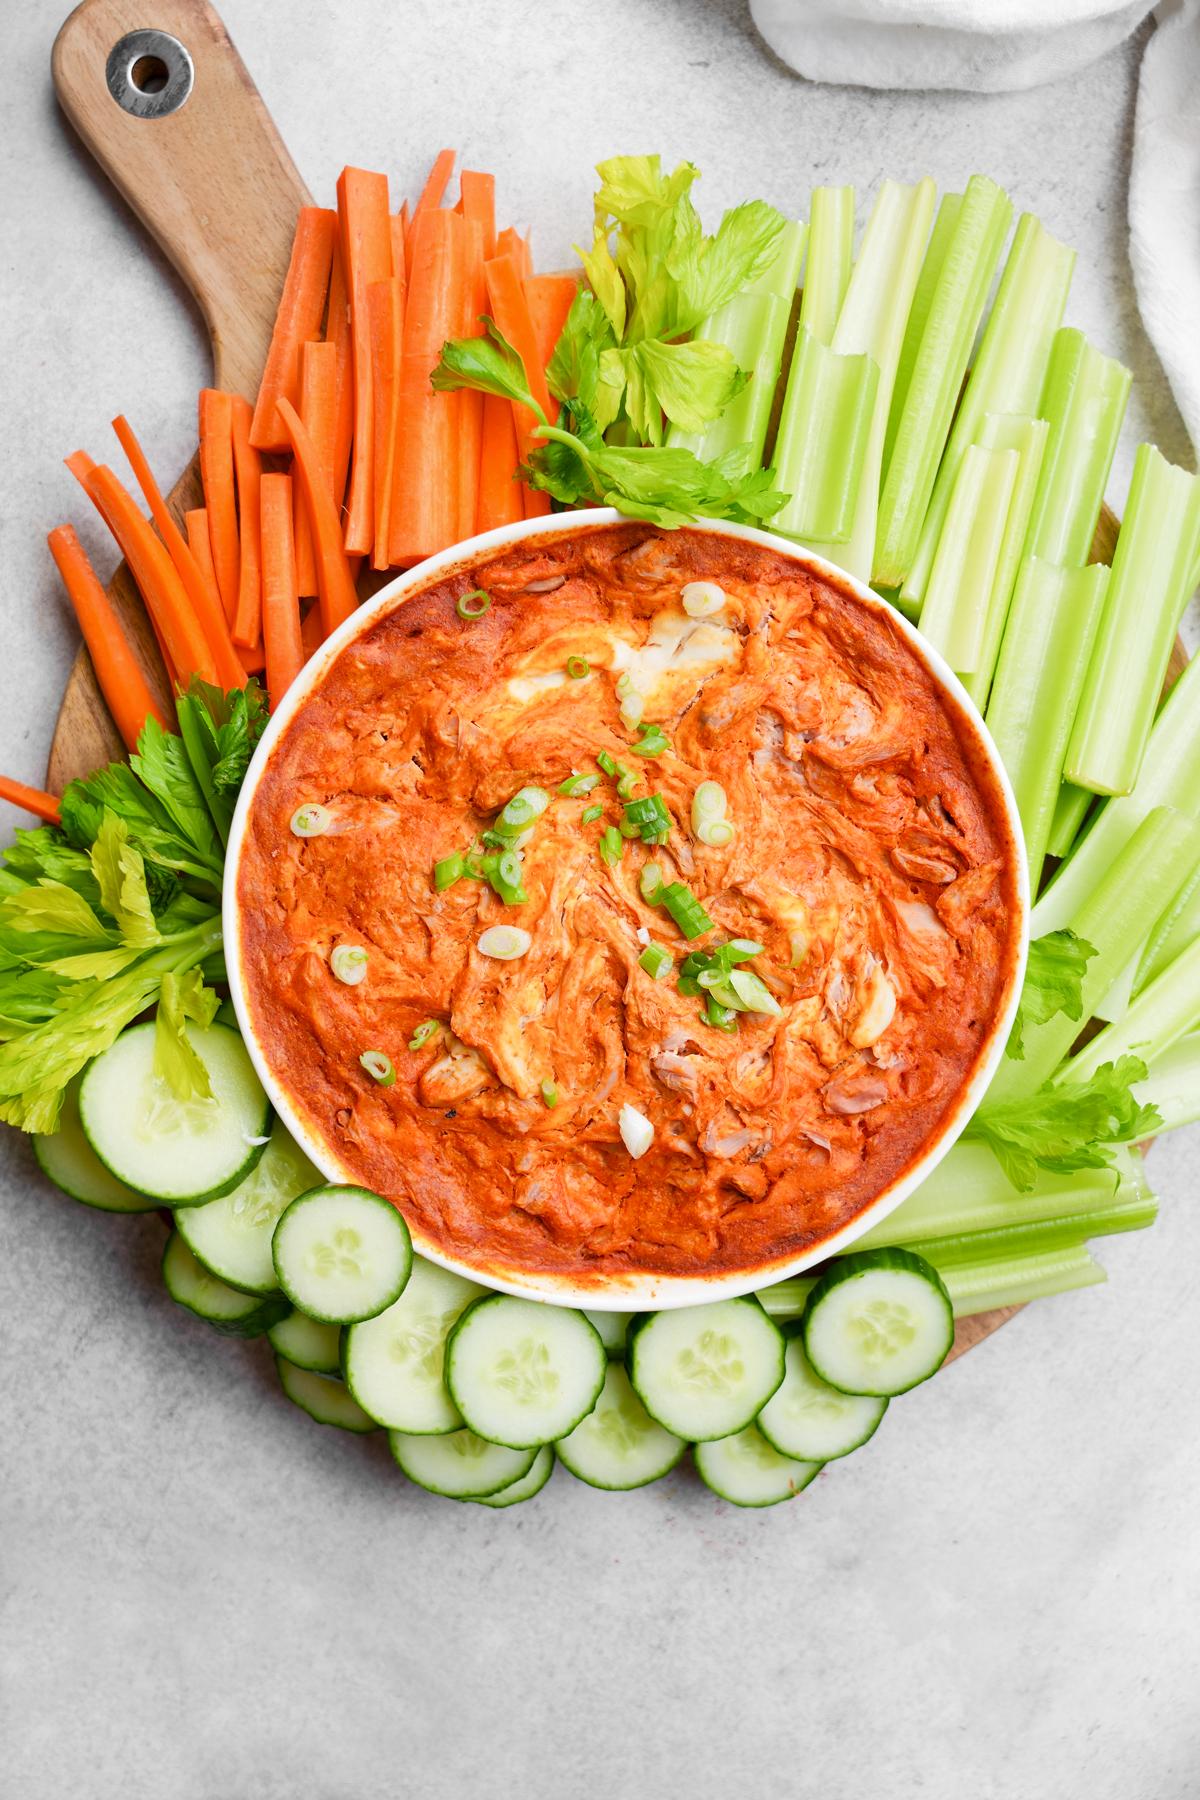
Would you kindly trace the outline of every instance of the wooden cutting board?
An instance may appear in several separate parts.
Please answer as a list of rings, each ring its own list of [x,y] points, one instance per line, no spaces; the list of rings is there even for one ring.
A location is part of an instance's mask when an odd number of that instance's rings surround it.
[[[51,71],[65,117],[193,292],[213,342],[213,385],[253,398],[265,358],[299,208],[311,199],[252,80],[217,13],[203,0],[85,0],[64,23],[54,46]],[[98,689],[87,652],[81,648],[68,679],[50,752],[47,785],[56,794],[71,780],[125,754]],[[169,51],[165,69],[146,54],[131,64],[132,50],[109,71],[114,47],[149,23],[184,46],[192,66],[192,89],[180,109],[158,117],[134,116],[118,103],[109,87],[131,68],[135,87],[145,85],[148,105],[156,85],[184,60]],[[107,588],[153,688],[165,702],[169,690],[152,631],[125,564],[121,564]],[[1014,1315],[1015,1306],[959,1321],[953,1357],[972,1347]],[[167,496],[175,517],[202,501],[195,457]],[[1106,507],[1093,548],[1094,560],[1110,561],[1118,523]],[[1186,660],[1178,645],[1171,678]]]

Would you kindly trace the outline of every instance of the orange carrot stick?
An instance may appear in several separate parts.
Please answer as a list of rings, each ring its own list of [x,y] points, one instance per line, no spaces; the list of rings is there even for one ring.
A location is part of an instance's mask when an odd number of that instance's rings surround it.
[[[414,219],[427,209],[439,207],[452,174],[457,153],[451,149],[442,149],[437,155],[428,178],[414,209]]]
[[[403,277],[393,276],[389,281],[373,284],[368,290],[374,412],[375,416],[374,546],[373,567],[378,570],[388,568],[390,505],[398,436],[399,410],[399,376],[401,363],[404,302]]]
[[[238,656],[243,672],[243,682],[246,677],[262,675],[266,667],[266,657],[264,645],[261,639],[252,647],[238,647]]]
[[[343,261],[339,244],[335,250],[326,333],[326,341],[334,347],[336,361],[336,414],[332,482],[335,509],[340,519],[344,503],[353,441],[354,419],[354,371],[349,306]]]
[[[454,395],[435,393],[429,380],[444,341],[458,331],[464,308],[466,222],[450,209],[429,208],[414,215],[410,239],[412,247],[412,273],[406,300],[399,400],[400,421],[391,500],[389,558],[392,565],[424,557],[456,541],[458,521],[458,485],[455,432],[459,414]]]
[[[204,388],[199,396],[199,437],[201,476],[211,537],[212,557],[222,603],[228,624],[232,625],[236,615],[240,568],[240,557],[235,492],[232,429],[232,397],[226,392]]]
[[[242,685],[242,670],[236,656],[214,578],[210,584],[169,510],[151,471],[141,446],[124,416],[120,414],[113,422],[113,428],[125,452],[160,534],[187,593],[210,648],[221,684],[226,690]]]
[[[334,243],[338,228],[337,213],[329,209],[303,206],[299,213],[291,256],[254,411],[248,440],[256,450],[277,452],[286,449],[286,439],[276,415],[276,404],[281,395],[298,404],[301,345],[320,336],[328,292]]]
[[[524,364],[529,391],[548,421],[553,417],[553,408],[546,382],[537,339],[517,262],[511,255],[499,255],[484,264],[491,313],[500,332],[519,354]],[[520,453],[524,456],[539,442],[530,435],[540,421],[530,409],[513,402]]]
[[[66,465],[75,476],[93,504],[97,504],[89,488],[89,480],[97,465],[85,451],[79,450],[64,459]],[[179,672],[173,665],[159,620],[147,606],[147,612],[169,685],[173,689],[179,685]]]
[[[237,604],[232,633],[234,641],[240,647],[252,647],[260,639],[262,610],[260,524],[261,459],[249,442],[252,414],[250,403],[238,394],[232,397],[232,430],[239,522],[239,578]]]
[[[184,520],[188,543],[202,576],[219,603],[219,592],[213,560],[207,510],[201,507],[185,511]]]
[[[340,507],[341,493],[334,491],[337,425],[337,350],[331,342],[305,343],[302,350],[299,415],[313,441],[334,507]],[[314,596],[318,591],[316,562],[311,531],[301,492],[294,483],[294,537],[298,588],[301,596]]]
[[[59,803],[57,797],[5,776],[0,776],[0,798],[52,825],[57,825],[60,821]]]
[[[302,649],[305,661],[309,660],[320,647],[324,639],[324,633],[319,602],[310,605],[303,619],[301,630]]]
[[[47,541],[74,610],[102,693],[121,737],[129,751],[136,749],[137,740],[148,715],[165,728],[167,723],[148,686],[141,667],[125,635],[117,615],[72,526],[63,524],[50,532]]]
[[[578,290],[578,284],[573,275],[537,275],[527,278],[523,284],[536,341],[539,366],[546,371]],[[557,404],[551,396],[555,411],[550,417],[553,424],[557,412]]]
[[[475,530],[481,532],[520,520],[524,516],[521,484],[514,478],[519,456],[511,406],[507,400],[495,395],[484,395],[480,471]]]
[[[460,175],[461,207],[464,217],[479,224],[482,230],[484,259],[489,259],[496,254],[495,202],[495,177],[491,174],[464,169]]]
[[[458,511],[457,538],[467,539],[476,532],[483,430],[483,393],[464,389],[457,396],[459,404],[458,439]],[[464,208],[464,234],[466,246],[466,272],[463,290],[463,312],[456,336],[475,337],[483,333],[481,316],[486,310],[486,283],[484,275],[484,228],[479,218],[467,216]]]
[[[265,474],[260,482],[263,614],[262,618],[267,688],[271,706],[276,707],[304,662],[292,532],[293,505],[291,477],[281,474]]]
[[[497,235],[495,256],[511,256],[517,264],[522,281],[533,273],[531,252],[528,238],[523,237],[512,227],[506,227]]]
[[[373,523],[374,447],[373,406],[367,290],[373,283],[391,278],[391,229],[386,175],[346,167],[337,182],[339,222],[349,298],[354,372],[354,426],[353,449],[344,543],[348,553],[368,553],[372,548]]]
[[[93,459],[85,451],[79,450],[72,453],[64,459],[66,466],[85,489],[88,477],[96,465]]]
[[[408,227],[408,222],[406,210],[391,216],[390,223],[390,233],[392,257],[392,271],[394,276],[406,277],[406,265],[405,240]]]
[[[322,478],[320,460],[312,440],[295,410],[285,399],[278,403],[294,454],[294,473],[301,485],[313,535],[317,561],[322,623],[327,636],[353,612],[357,604],[354,582],[344,548],[337,511]]]

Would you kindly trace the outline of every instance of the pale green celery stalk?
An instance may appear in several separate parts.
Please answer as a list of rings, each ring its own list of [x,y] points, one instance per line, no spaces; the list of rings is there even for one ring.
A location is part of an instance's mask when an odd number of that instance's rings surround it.
[[[1024,551],[1030,513],[1039,478],[1049,429],[1044,421],[1023,416],[987,414],[979,437],[983,448],[1018,451],[1020,459],[992,589],[987,605],[977,669],[961,673],[962,684],[981,712],[986,709],[1013,594]]]
[[[1157,1134],[1200,1121],[1200,1032],[1193,1032],[1180,1039],[1167,1051],[1150,1064],[1147,1079],[1135,1085],[1132,1091],[1140,1105],[1155,1105],[1161,1117],[1161,1124],[1155,1128]]]
[[[1034,1188],[1026,1193],[1015,1189],[991,1149],[984,1142],[960,1140],[931,1174],[896,1210],[854,1243],[854,1250],[906,1245],[940,1237],[992,1231],[1096,1210],[1116,1200],[1122,1174],[1113,1166],[1064,1172],[1038,1170]]]
[[[778,1321],[786,1321],[799,1318],[803,1314],[807,1300],[819,1277],[815,1276],[803,1276],[781,1282],[756,1292],[755,1296],[769,1316]]]
[[[973,175],[963,196],[946,196],[939,212],[911,310],[888,424],[873,579],[883,587],[901,587],[912,565],[974,341],[1013,211],[1002,189],[985,177]]]
[[[1162,972],[1195,938],[1200,937],[1200,864],[1151,931],[1136,973],[1133,992],[1139,992]]]
[[[1062,921],[1095,948],[1082,981],[1082,1021],[1091,1016],[1096,1001],[1105,994],[1129,956],[1129,945],[1142,942],[1162,909],[1164,897],[1173,895],[1190,873],[1200,853],[1200,824],[1162,806],[1147,815],[1076,911]],[[1069,1052],[1081,1025],[1060,1012],[1045,1022],[1027,1027],[1024,1033],[1025,1058],[1005,1058],[989,1088],[984,1106],[1028,1098],[1046,1081]]]
[[[1166,805],[1192,817],[1200,816],[1200,660],[1198,656],[1187,666],[1172,689],[1154,725],[1136,786],[1130,795],[1106,801],[1072,853],[1054,877],[1034,909],[1031,922],[1033,936],[1039,936],[1069,924],[1151,810]],[[1158,918],[1169,896],[1160,892],[1154,918]],[[1141,941],[1140,937],[1127,940],[1127,951]],[[1176,892],[1182,882],[1176,881],[1170,893]]]
[[[830,345],[841,356],[868,355],[879,367],[879,376],[852,526],[847,543],[837,546],[818,540],[806,546],[864,581],[869,581],[873,562],[884,438],[903,336],[933,215],[935,192],[934,182],[927,178],[910,187],[890,181],[883,182],[864,235]]]
[[[905,606],[918,606],[923,599],[939,537],[960,462],[967,448],[976,441],[986,413],[1037,415],[1054,334],[1060,325],[1074,263],[1074,252],[1052,238],[1033,215],[1024,214],[1019,221],[977,357],[954,422],[934,487],[914,558],[901,593]]]
[[[1068,750],[1064,772],[1071,783],[1105,794],[1127,795],[1134,786],[1152,726],[1200,540],[1200,484],[1194,476],[1168,463],[1152,445],[1139,446],[1129,497],[1114,556],[1106,608]]]
[[[817,342],[831,344],[850,278],[853,256],[855,192],[853,187],[816,187],[811,194],[808,245],[799,323]]]
[[[942,1272],[952,1266],[1005,1260],[1038,1252],[1067,1250],[1087,1243],[1092,1238],[1148,1228],[1157,1219],[1158,1205],[1154,1198],[1121,1199],[1089,1212],[988,1231],[915,1241],[907,1247],[931,1262]]]
[[[753,294],[767,294],[785,301],[790,308],[798,286],[809,229],[804,221],[786,220],[778,240],[775,256],[766,269],[743,292]],[[702,331],[697,331],[696,336],[707,335]],[[851,201],[851,220],[853,216],[853,201]]]
[[[1200,1024],[1200,938],[1196,939],[1133,1000],[1127,1012],[1119,1021],[1109,1024],[1055,1074],[1055,1083],[1087,1082],[1102,1064],[1114,1061],[1124,1054],[1134,1054],[1150,1065]]]
[[[1047,853],[1063,860],[1071,853],[1088,812],[1096,797],[1086,789],[1077,788],[1065,782],[1060,789],[1047,846]]]
[[[1060,786],[1063,760],[1101,613],[1109,572],[1103,564],[1064,569],[1031,555],[1021,566],[985,719],[1014,789],[1025,839],[1032,892],[1037,890]]]
[[[920,617],[921,632],[956,672],[974,672],[979,666],[991,594],[996,580],[1010,504],[1019,468],[1019,454],[1011,450],[991,450],[972,444],[963,455],[939,540]]]
[[[730,351],[739,367],[750,374],[750,380],[738,396],[700,432],[688,432],[672,426],[667,439],[669,446],[688,449],[703,461],[712,461],[741,444],[748,444],[752,452],[752,468],[761,464],[788,323],[789,303],[768,293],[743,292],[735,297],[700,326],[694,336],[722,345]]]
[[[939,1272],[948,1291],[956,1319],[1049,1297],[1107,1281],[1107,1274],[1084,1246],[1071,1249],[1035,1253],[1003,1262],[949,1266]]]
[[[1028,553],[1068,567],[1088,561],[1131,385],[1131,372],[1118,362],[1101,354],[1074,328],[1062,328],[1055,336],[1039,411],[1050,427],[1049,443],[1030,522]]]
[[[773,458],[778,487],[792,498],[771,520],[771,529],[787,535],[844,545],[851,535],[879,380],[879,369],[868,355],[840,355],[801,329],[797,337]]]

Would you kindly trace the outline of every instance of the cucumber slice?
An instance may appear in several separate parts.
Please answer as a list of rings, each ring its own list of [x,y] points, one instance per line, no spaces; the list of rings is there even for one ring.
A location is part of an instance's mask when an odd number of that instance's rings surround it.
[[[341,1364],[340,1350],[342,1333],[340,1327],[312,1320],[300,1312],[293,1310],[270,1328],[267,1335],[273,1350],[297,1368],[319,1373],[338,1374]]]
[[[236,1290],[213,1275],[199,1263],[177,1232],[173,1232],[167,1242],[162,1263],[164,1283],[171,1298],[225,1335],[247,1338],[262,1335],[286,1313],[289,1304],[280,1293],[259,1297]]]
[[[79,1098],[82,1128],[98,1157],[119,1179],[163,1205],[198,1205],[231,1190],[246,1178],[262,1154],[270,1128],[271,1110],[240,1036],[223,1025],[186,1026],[188,1038],[208,1073],[213,1095],[208,1100],[180,1101],[154,1069],[155,1024],[133,1025],[90,1065],[83,1077]]]
[[[888,1399],[849,1395],[829,1386],[813,1372],[798,1335],[787,1339],[784,1381],[758,1415],[757,1424],[764,1437],[781,1455],[807,1461],[824,1462],[842,1457],[863,1445],[874,1434],[888,1406]]]
[[[454,1499],[481,1499],[498,1494],[531,1473],[537,1453],[534,1449],[518,1450],[487,1442],[468,1429],[440,1435],[411,1435],[392,1431],[389,1436],[393,1456],[406,1477],[431,1492]]]
[[[622,1360],[625,1354],[629,1325],[634,1315],[627,1312],[603,1312],[584,1309],[584,1315],[599,1334],[608,1357]]]
[[[327,1375],[310,1371],[277,1354],[275,1359],[281,1386],[285,1395],[316,1422],[361,1434],[378,1430],[377,1423],[362,1410],[342,1382]]]
[[[590,1412],[603,1386],[607,1362],[599,1335],[580,1311],[494,1294],[476,1301],[465,1311],[450,1333],[446,1350],[446,1381],[452,1398],[470,1429],[491,1442],[523,1450],[562,1438]]]
[[[651,1418],[636,1395],[621,1364],[610,1361],[600,1396],[590,1414],[554,1447],[559,1458],[570,1473],[591,1486],[612,1491],[623,1491],[643,1486],[667,1474],[681,1458],[687,1446],[684,1440],[668,1431]]]
[[[553,1450],[548,1444],[537,1451],[531,1468],[525,1476],[493,1495],[483,1496],[470,1502],[498,1509],[518,1504],[535,1496],[546,1484],[553,1470],[556,1457]]]
[[[409,1280],[399,1299],[373,1319],[351,1326],[345,1335],[345,1377],[358,1402],[383,1425],[411,1435],[438,1434],[460,1429],[464,1421],[448,1392],[444,1378],[445,1344],[451,1330],[467,1306],[487,1292],[481,1286],[415,1256]]]
[[[400,1297],[409,1277],[412,1261],[411,1241],[405,1221],[393,1204],[369,1190],[350,1186],[320,1186],[300,1195],[285,1208],[274,1229],[272,1254],[279,1285],[294,1305],[315,1320],[328,1323],[352,1323],[376,1316]]]
[[[631,1383],[650,1415],[668,1430],[690,1442],[727,1438],[749,1424],[784,1379],[784,1336],[752,1296],[640,1316],[632,1323],[627,1358]]]
[[[697,1444],[693,1453],[696,1468],[705,1484],[721,1498],[741,1507],[761,1508],[795,1498],[820,1473],[821,1463],[795,1460],[781,1455],[753,1424],[726,1438]]]
[[[84,1134],[80,1118],[78,1096],[80,1081],[77,1077],[66,1090],[57,1131],[50,1135],[35,1135],[32,1140],[35,1157],[42,1171],[53,1184],[70,1197],[90,1207],[116,1213],[140,1213],[157,1208],[157,1201],[134,1190],[121,1181],[101,1162]]]
[[[232,1285],[260,1294],[278,1289],[272,1254],[272,1236],[280,1215],[293,1199],[320,1184],[320,1175],[280,1122],[275,1120],[268,1145],[250,1175],[231,1192],[205,1204],[178,1210],[177,1229],[198,1259],[215,1274]]]
[[[954,1327],[951,1299],[935,1268],[910,1251],[894,1248],[867,1251],[836,1259],[810,1294],[800,1327],[805,1353],[815,1373],[831,1386],[851,1395],[895,1396],[929,1378],[940,1367],[953,1343]]]

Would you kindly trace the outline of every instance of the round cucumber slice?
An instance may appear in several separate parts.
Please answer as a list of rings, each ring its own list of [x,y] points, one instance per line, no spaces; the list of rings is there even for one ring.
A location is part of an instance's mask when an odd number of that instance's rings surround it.
[[[292,1310],[270,1328],[267,1335],[272,1347],[279,1355],[298,1368],[318,1373],[337,1374],[340,1369],[340,1350],[342,1333],[340,1327],[312,1320],[300,1312]]]
[[[741,1507],[762,1508],[795,1498],[820,1473],[821,1463],[788,1459],[772,1447],[756,1426],[752,1425],[727,1438],[697,1444],[693,1451],[696,1468],[705,1484],[721,1498]]]
[[[292,1200],[320,1184],[321,1176],[278,1119],[274,1122],[268,1144],[249,1176],[231,1192],[201,1205],[178,1210],[177,1229],[199,1260],[223,1280],[252,1292],[271,1292],[278,1288],[272,1253],[272,1238],[278,1219]]]
[[[629,1326],[634,1314],[627,1312],[601,1312],[584,1308],[584,1315],[597,1331],[609,1357],[621,1360],[625,1354]]]
[[[376,1316],[397,1299],[408,1281],[412,1263],[411,1239],[402,1216],[390,1202],[369,1190],[348,1186],[320,1186],[300,1195],[285,1208],[274,1229],[271,1252],[279,1285],[294,1305],[315,1320],[327,1323],[353,1323]]]
[[[492,1442],[518,1449],[532,1448],[564,1437],[591,1411],[604,1383],[607,1361],[599,1335],[580,1311],[495,1294],[474,1302],[456,1323],[446,1345],[446,1379],[450,1394],[470,1429]]]
[[[412,1435],[396,1432],[389,1433],[392,1454],[406,1477],[431,1492],[454,1499],[482,1499],[501,1493],[531,1472],[537,1453],[534,1449],[520,1450],[488,1443],[468,1429],[440,1435]]]
[[[451,1330],[467,1306],[487,1292],[481,1286],[415,1256],[410,1278],[400,1298],[374,1318],[348,1328],[344,1362],[347,1382],[361,1405],[383,1425],[413,1435],[444,1433],[460,1429],[464,1421],[448,1392],[444,1378],[445,1345]]]
[[[786,1344],[784,1381],[758,1415],[757,1425],[768,1442],[784,1456],[822,1463],[845,1456],[861,1446],[874,1434],[887,1408],[888,1399],[849,1395],[829,1386],[811,1368],[799,1337],[790,1337]]]
[[[276,1354],[276,1363],[281,1386],[285,1395],[318,1423],[361,1434],[367,1434],[378,1429],[376,1422],[363,1412],[342,1382],[325,1374],[316,1373],[293,1364],[284,1357]]]
[[[164,1251],[162,1269],[165,1286],[172,1299],[225,1335],[247,1338],[262,1335],[288,1311],[288,1303],[280,1293],[260,1297],[234,1289],[213,1275],[198,1262],[177,1232],[172,1232]]]
[[[525,1476],[493,1495],[483,1496],[470,1502],[497,1509],[506,1508],[533,1498],[547,1483],[553,1471],[555,1460],[554,1450],[548,1444],[537,1451],[531,1468]]]
[[[84,1073],[78,1100],[83,1131],[97,1156],[117,1178],[160,1204],[176,1207],[201,1204],[233,1189],[248,1176],[262,1154],[270,1131],[271,1109],[239,1034],[222,1025],[186,1026],[189,1041],[205,1068],[213,1092],[208,1099],[181,1101],[154,1068],[155,1024],[148,1023],[128,1028]]]
[[[621,1364],[610,1361],[601,1394],[590,1414],[555,1446],[558,1457],[571,1474],[591,1486],[612,1491],[624,1491],[643,1486],[666,1475],[679,1461],[687,1446],[683,1439],[671,1433],[651,1418],[630,1385],[627,1374]]]
[[[950,1297],[936,1270],[914,1253],[899,1248],[867,1251],[837,1259],[810,1294],[800,1327],[805,1354],[818,1377],[847,1394],[889,1397],[907,1391],[935,1374],[953,1344],[954,1322]]]
[[[752,1421],[784,1377],[784,1340],[781,1332],[755,1299],[748,1297],[639,1316],[631,1328],[627,1358],[631,1383],[650,1415],[675,1435],[691,1442],[727,1438]]]
[[[49,1135],[35,1135],[32,1141],[35,1156],[42,1171],[52,1183],[71,1198],[96,1209],[117,1213],[140,1213],[157,1208],[159,1202],[134,1190],[121,1181],[101,1162],[85,1136],[80,1118],[78,1097],[81,1078],[76,1078],[66,1089],[57,1132]]]

